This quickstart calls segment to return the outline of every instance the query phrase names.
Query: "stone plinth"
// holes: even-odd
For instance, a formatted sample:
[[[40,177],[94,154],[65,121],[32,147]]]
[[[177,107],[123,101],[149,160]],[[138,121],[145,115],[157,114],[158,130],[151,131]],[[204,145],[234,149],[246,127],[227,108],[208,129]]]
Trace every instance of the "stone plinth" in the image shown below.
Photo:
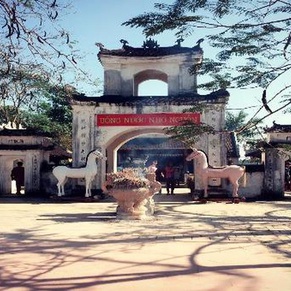
[[[117,209],[117,218],[122,219],[145,219],[148,215],[152,215],[154,211],[154,206],[150,200],[153,195],[151,189],[147,188],[139,188],[135,189],[112,189],[107,193],[112,196],[116,199],[118,204]]]

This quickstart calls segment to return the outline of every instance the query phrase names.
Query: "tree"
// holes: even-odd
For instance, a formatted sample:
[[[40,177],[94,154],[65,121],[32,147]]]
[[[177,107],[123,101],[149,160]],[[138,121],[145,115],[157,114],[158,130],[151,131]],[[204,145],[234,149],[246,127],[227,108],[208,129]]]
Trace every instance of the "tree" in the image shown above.
[[[80,79],[80,74],[90,82],[89,76],[77,65],[78,55],[74,49],[75,41],[71,39],[70,34],[57,24],[62,12],[67,12],[71,6],[67,0],[0,0],[0,23],[1,27],[0,36],[0,121],[5,124],[10,123],[17,127],[22,126],[41,130],[51,134],[55,140],[60,142],[66,146],[70,145],[72,115],[70,111],[69,94],[66,90],[64,76],[70,70],[74,70],[74,76]]]
[[[14,123],[18,128],[21,123],[21,111],[26,110],[32,110],[36,107],[39,100],[44,99],[44,95],[50,86],[48,75],[39,65],[31,64],[25,65],[15,65],[11,67],[8,75],[5,71],[5,67],[0,67],[0,114],[2,123]]]
[[[1,45],[0,54],[2,59],[5,64],[7,75],[13,66],[30,62],[43,63],[51,69],[60,71],[66,67],[66,63],[76,66],[76,61],[74,57],[72,47],[73,43],[68,32],[57,26],[60,11],[69,9],[69,5],[65,3],[66,1],[47,0],[0,0],[0,24],[2,28],[0,33]],[[58,74],[59,78],[62,75]]]
[[[75,91],[68,90],[67,85],[66,87],[56,86],[51,86],[46,93],[46,97],[43,101],[38,103],[34,111],[24,111],[22,115],[23,117],[23,122],[26,127],[36,129],[46,133],[51,136],[54,141],[68,149],[72,149],[72,141],[71,143],[72,135],[72,110],[70,101],[72,95]]]
[[[258,112],[263,111],[264,115],[259,121],[278,111],[285,109],[290,112],[291,100],[290,96],[291,48],[291,34],[290,30],[291,18],[291,2],[284,0],[257,0],[253,1],[245,0],[176,0],[171,4],[155,3],[156,12],[145,13],[127,21],[122,24],[132,27],[141,27],[146,36],[151,36],[159,34],[167,30],[174,30],[178,38],[185,38],[200,30],[209,34],[205,37],[211,47],[217,48],[218,52],[215,60],[206,59],[197,73],[209,75],[213,79],[200,85],[200,88],[215,89],[219,86],[232,86],[237,88],[248,87],[257,87],[262,88],[261,100],[262,105]],[[270,101],[278,98],[282,99],[282,104],[276,108],[269,108]],[[281,86],[270,96],[270,89],[274,83],[278,83],[282,80]],[[251,123],[244,126],[243,131],[254,125],[252,117]],[[198,67],[193,67],[192,71],[197,71]]]
[[[256,127],[252,127],[238,133],[238,129],[242,128],[246,125],[247,119],[246,121],[248,115],[247,113],[241,110],[236,115],[230,112],[226,112],[226,119],[225,130],[230,131],[237,132],[237,134],[237,138],[239,142],[247,141],[248,140],[253,139],[257,136],[259,132],[257,126]],[[253,122],[257,125],[261,123],[262,123],[255,119]]]
[[[25,126],[28,128],[39,130],[48,134],[57,143],[68,149],[72,150],[72,114],[71,107],[69,103],[66,98],[58,97],[60,98],[53,98],[53,100],[41,103],[35,112],[28,112],[30,111],[23,112],[23,118]]]
[[[47,72],[39,65],[30,64],[28,65],[20,65],[11,67],[9,74],[6,74],[0,66],[0,122],[3,124],[8,124],[12,127],[18,128],[21,126],[41,131],[51,135],[55,141],[70,149],[71,145],[71,133],[72,113],[70,103],[70,98],[75,89],[68,86],[55,85],[51,82]]]
[[[53,81],[66,84],[68,82],[67,77],[71,72],[70,78],[74,78],[74,81],[85,81],[95,86],[100,82],[92,77],[81,67],[80,61],[83,57],[75,47],[76,42],[72,37],[69,32],[59,25],[59,21],[64,13],[69,13],[72,6],[69,0],[0,0],[0,57],[5,73],[9,74],[13,66],[22,66],[31,63],[41,65],[44,70],[49,73],[48,77]]]
[[[197,142],[201,139],[202,135],[207,134],[214,134],[216,133],[215,129],[211,126],[205,123],[201,122],[197,124],[195,123],[191,120],[184,120],[181,124],[181,125],[169,127],[165,128],[166,134],[170,135],[171,138],[175,140],[181,141],[189,148],[193,148]],[[190,112],[197,112],[202,113],[202,111],[206,108],[205,105],[198,104],[194,104],[191,108],[183,110],[183,113]]]

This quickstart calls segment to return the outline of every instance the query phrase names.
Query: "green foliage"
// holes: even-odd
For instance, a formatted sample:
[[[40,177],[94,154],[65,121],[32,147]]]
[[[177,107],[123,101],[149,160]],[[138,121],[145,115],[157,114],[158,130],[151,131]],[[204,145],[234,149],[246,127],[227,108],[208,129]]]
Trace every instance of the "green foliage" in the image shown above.
[[[194,147],[196,143],[200,140],[202,135],[207,134],[216,134],[215,129],[207,124],[203,123],[198,124],[194,123],[190,120],[186,120],[180,126],[176,126],[165,128],[166,133],[176,140],[182,141],[186,146],[190,148]],[[226,113],[226,121],[225,130],[229,131],[233,131],[237,133],[237,137],[238,141],[244,141],[254,139],[257,135],[257,128],[249,128],[243,131],[239,130],[244,127],[246,123],[246,119],[248,114],[243,111],[241,111],[236,115],[229,112]],[[193,112],[201,112],[205,109],[205,105],[199,104],[193,106],[190,111]],[[253,123],[257,126],[261,123],[258,119],[253,119]],[[186,111],[189,112],[189,110]]]
[[[71,133],[72,113],[70,103],[70,96],[74,91],[68,92],[68,88],[51,83],[47,73],[40,65],[34,64],[16,65],[10,68],[9,75],[5,71],[5,66],[0,67],[0,119],[1,123],[12,125],[17,128],[21,126],[28,128],[32,128],[46,133],[52,136],[56,142],[60,143],[68,148],[71,148]]]
[[[199,140],[203,134],[215,134],[215,131],[213,127],[201,122],[197,124],[195,123],[191,120],[185,120],[181,125],[177,126],[169,127],[165,128],[165,132],[173,139],[183,142],[187,147],[191,148],[195,146],[195,145]],[[205,105],[196,103],[191,108],[183,111],[184,113],[189,112],[197,112],[201,113],[205,109]]]
[[[39,101],[43,99],[46,91],[48,90],[49,85],[46,71],[43,70],[40,66],[33,64],[29,64],[16,66],[16,65],[10,68],[9,73],[6,73],[4,64],[0,62],[0,113],[2,122],[6,123],[13,122],[19,125],[21,121],[21,110],[33,110]]]
[[[196,143],[200,140],[202,135],[205,134],[215,134],[215,131],[213,127],[208,125],[204,123],[196,124],[189,120],[190,121],[184,121],[182,125],[178,126],[171,127],[165,128],[166,134],[170,135],[172,139],[178,140],[184,143],[187,147],[191,148],[195,146]]]
[[[47,98],[36,106],[34,111],[26,111],[22,112],[23,119],[23,123],[26,127],[35,129],[40,130],[50,135],[54,140],[54,141],[68,149],[72,149],[71,137],[72,139],[72,112],[70,103],[70,99],[66,92],[64,88],[55,86],[50,89],[46,96]]]
[[[246,129],[242,131],[240,130],[247,124],[246,119],[248,115],[247,113],[243,111],[239,111],[237,115],[234,114],[230,112],[226,112],[226,118],[225,129],[228,131],[232,131],[237,133],[237,138],[239,142],[240,142],[253,139],[258,135],[258,131],[257,128],[262,122],[257,119],[253,119],[252,122],[257,126],[255,127],[249,127]]]
[[[77,64],[79,54],[74,49],[75,41],[71,39],[70,34],[59,25],[58,21],[62,13],[67,13],[70,9],[70,0],[57,1],[53,0],[0,0],[0,7],[0,122],[18,127],[22,126],[39,130],[51,135],[56,141],[69,148],[71,147],[71,129],[72,115],[69,97],[72,92],[67,92],[63,84],[64,76],[73,71],[76,80],[82,77],[91,82],[90,78]]]

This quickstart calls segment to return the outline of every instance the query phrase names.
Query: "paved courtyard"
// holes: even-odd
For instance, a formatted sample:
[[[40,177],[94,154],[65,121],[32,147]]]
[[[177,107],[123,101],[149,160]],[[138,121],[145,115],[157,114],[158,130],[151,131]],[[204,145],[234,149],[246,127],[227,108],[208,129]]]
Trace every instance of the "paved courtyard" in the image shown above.
[[[171,197],[164,195],[156,195],[156,213],[151,219],[140,221],[118,221],[115,215],[116,203],[111,201],[79,203],[16,199],[0,198],[1,217],[0,244],[1,259],[0,290],[99,290],[103,291],[116,290],[136,291],[143,290],[188,290],[226,291],[231,290],[277,290],[284,291],[291,290],[291,200],[277,201],[244,202],[237,204],[211,202],[202,205],[177,196]]]

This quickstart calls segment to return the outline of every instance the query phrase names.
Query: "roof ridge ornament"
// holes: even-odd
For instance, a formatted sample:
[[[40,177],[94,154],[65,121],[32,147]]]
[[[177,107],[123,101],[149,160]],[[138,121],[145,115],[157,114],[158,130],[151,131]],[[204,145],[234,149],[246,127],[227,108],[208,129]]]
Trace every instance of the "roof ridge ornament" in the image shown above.
[[[97,43],[95,44],[100,50],[98,54],[99,61],[105,55],[117,56],[132,57],[157,57],[184,54],[192,55],[194,58],[195,54],[198,61],[194,62],[201,62],[202,60],[203,50],[200,46],[201,42],[203,42],[203,39],[199,39],[196,43],[196,45],[192,47],[183,47],[181,43],[185,40],[180,36],[172,46],[160,46],[157,41],[150,37],[146,39],[140,47],[134,47],[129,45],[129,42],[125,39],[119,39],[122,46],[120,49],[115,49],[111,50],[109,49],[105,49],[102,43]]]
[[[128,45],[129,42],[128,41],[124,39],[120,39],[120,41],[123,45],[123,48]]]
[[[180,37],[176,40],[177,46],[181,47],[181,43],[185,40],[181,37]]]
[[[154,40],[150,38],[148,39],[147,40],[143,42],[143,46],[141,46],[145,49],[157,49],[159,46],[157,42],[157,41]]]

